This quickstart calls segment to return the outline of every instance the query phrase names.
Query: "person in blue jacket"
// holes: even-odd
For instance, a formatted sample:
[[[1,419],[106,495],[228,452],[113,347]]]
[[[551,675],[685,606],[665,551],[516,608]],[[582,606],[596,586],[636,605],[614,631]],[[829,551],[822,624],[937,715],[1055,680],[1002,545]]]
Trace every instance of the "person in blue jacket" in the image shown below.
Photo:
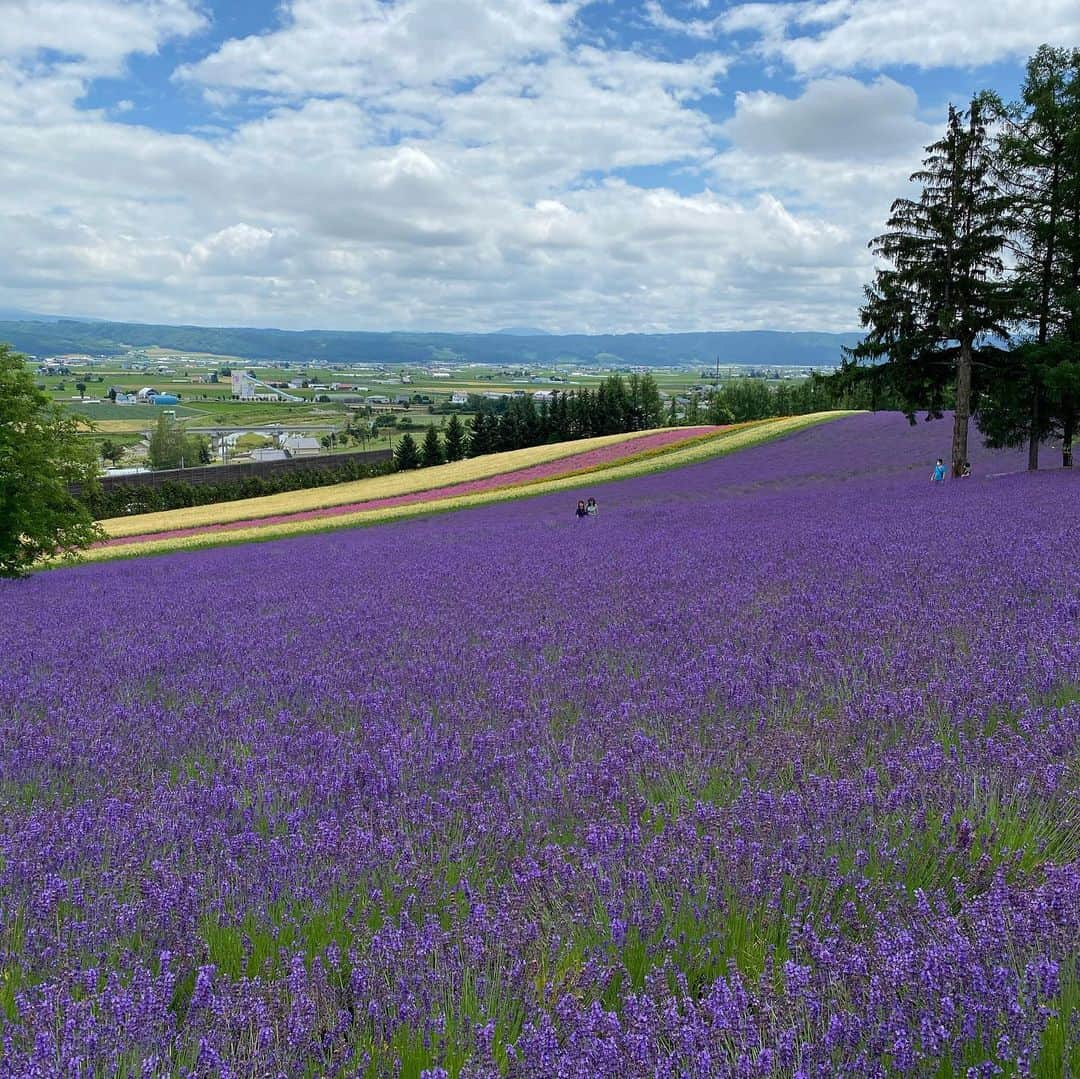
[[[945,467],[942,459],[938,458],[931,477],[931,481],[935,483],[943,483],[945,479]]]

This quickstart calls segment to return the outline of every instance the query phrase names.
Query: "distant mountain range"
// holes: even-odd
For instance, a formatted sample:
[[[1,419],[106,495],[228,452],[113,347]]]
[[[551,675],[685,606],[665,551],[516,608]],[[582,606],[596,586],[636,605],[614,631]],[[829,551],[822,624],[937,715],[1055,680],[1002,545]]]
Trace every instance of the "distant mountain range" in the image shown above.
[[[270,329],[176,326],[61,319],[0,320],[0,339],[22,352],[39,357],[68,353],[84,353],[105,356],[122,354],[132,348],[156,346],[179,351],[236,357],[256,363],[321,361],[341,365],[352,363],[427,364],[439,361],[537,365],[565,364],[610,366],[627,365],[673,366],[679,364],[825,367],[840,364],[842,346],[856,344],[860,335],[806,332],[752,331],[658,334],[592,335],[552,335],[524,328],[484,334],[329,331],[287,331]]]
[[[74,316],[59,316],[30,312],[24,309],[0,307],[0,322],[37,322],[54,323],[67,319],[71,320]],[[73,320],[79,321],[99,323],[103,320],[79,316]]]

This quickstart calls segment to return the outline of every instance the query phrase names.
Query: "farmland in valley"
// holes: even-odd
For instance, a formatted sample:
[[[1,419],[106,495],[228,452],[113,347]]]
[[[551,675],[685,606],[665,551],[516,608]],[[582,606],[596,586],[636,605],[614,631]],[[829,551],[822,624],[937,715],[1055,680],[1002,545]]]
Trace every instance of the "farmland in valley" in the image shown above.
[[[453,512],[259,544],[60,569],[0,585],[0,819],[0,1075],[95,1074],[509,1076],[1063,1075],[1080,1071],[1076,942],[1080,937],[1080,560],[1076,555],[1080,480],[1061,469],[1026,475],[1020,453],[972,450],[973,478],[930,485],[930,464],[947,448],[947,428],[881,414],[848,416],[742,451],[669,470]],[[574,520],[572,501],[592,492],[601,502],[598,519]]]

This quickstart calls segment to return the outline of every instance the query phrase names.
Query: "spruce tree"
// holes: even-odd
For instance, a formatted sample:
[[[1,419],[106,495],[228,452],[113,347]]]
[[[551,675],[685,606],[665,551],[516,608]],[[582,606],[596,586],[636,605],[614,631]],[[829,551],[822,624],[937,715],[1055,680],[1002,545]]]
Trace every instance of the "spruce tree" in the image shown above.
[[[465,428],[458,415],[454,413],[447,424],[445,431],[445,456],[447,461],[455,461],[460,460],[465,456],[467,439]]]
[[[532,395],[527,395],[523,398],[518,399],[518,415],[520,428],[519,435],[519,446],[524,447],[531,447],[543,443],[541,420]]]
[[[557,392],[554,396],[550,412],[550,441],[555,442],[568,441],[571,437],[571,420],[569,395],[565,392]]]
[[[966,111],[950,106],[945,136],[928,147],[923,169],[910,177],[923,188],[918,200],[903,198],[894,201],[885,233],[871,241],[871,249],[888,263],[867,287],[860,319],[869,332],[861,343],[847,353],[850,362],[886,360],[885,373],[911,419],[917,407],[939,412],[951,385],[955,410],[951,458],[953,476],[959,476],[968,457],[967,445],[974,365],[986,354],[999,353],[986,339],[1005,336],[1011,296],[1004,280],[1002,254],[1009,225],[1009,202],[993,182],[991,148],[987,132],[985,98],[975,97]]]
[[[438,432],[433,423],[428,426],[421,448],[421,467],[429,467],[442,464],[445,459]]]
[[[394,463],[397,471],[409,471],[420,467],[421,460],[419,450],[415,441],[410,433],[406,433],[401,436],[394,450]]]
[[[496,424],[494,440],[494,447],[496,451],[503,452],[521,448],[521,429],[519,413],[517,403],[512,399],[503,413],[499,416]]]
[[[1021,100],[1008,107],[996,104],[1001,133],[998,140],[999,174],[1015,209],[1015,279],[1018,285],[1014,328],[1022,346],[1002,356],[979,411],[979,425],[991,446],[1028,444],[1028,469],[1038,468],[1040,442],[1053,433],[1062,436],[1063,465],[1071,465],[1071,449],[1080,395],[1080,51],[1043,46],[1029,59]]]
[[[545,444],[555,441],[552,437],[552,421],[551,406],[548,400],[542,399],[536,408],[538,433],[535,445]]]
[[[469,456],[474,457],[484,455],[494,452],[496,448],[497,422],[494,416],[485,408],[481,408],[473,417],[470,423],[469,440]]]

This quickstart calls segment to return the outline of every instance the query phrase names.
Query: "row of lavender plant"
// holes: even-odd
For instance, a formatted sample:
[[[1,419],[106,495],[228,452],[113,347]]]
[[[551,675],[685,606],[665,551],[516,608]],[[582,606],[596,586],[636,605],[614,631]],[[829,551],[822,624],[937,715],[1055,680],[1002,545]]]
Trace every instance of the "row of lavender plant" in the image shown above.
[[[1068,473],[982,477],[1017,467],[1015,455],[977,455],[974,478],[932,487],[927,478],[941,428],[861,415],[709,464],[600,487],[601,518],[573,520],[573,497],[545,497],[366,530],[52,572],[0,588],[5,647],[0,683],[0,1075],[746,1076],[1059,1075],[1078,1069],[1076,940],[1080,938],[1077,790],[1080,773],[1080,566],[1076,557],[1078,482]]]

